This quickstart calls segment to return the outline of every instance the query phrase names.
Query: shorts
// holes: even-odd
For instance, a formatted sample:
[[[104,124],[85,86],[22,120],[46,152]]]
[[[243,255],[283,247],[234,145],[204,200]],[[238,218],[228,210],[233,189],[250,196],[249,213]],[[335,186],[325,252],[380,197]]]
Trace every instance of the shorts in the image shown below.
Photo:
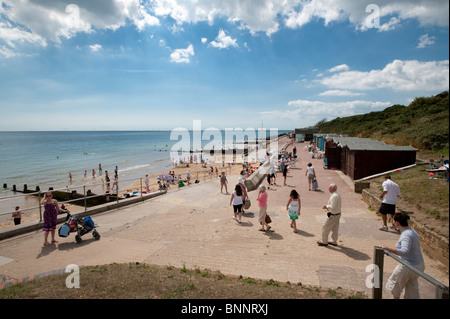
[[[236,212],[240,213],[242,212],[242,208],[243,204],[238,204],[240,205],[233,205],[234,213],[238,213]]]
[[[395,211],[396,205],[384,203],[382,203],[379,209],[379,212],[384,215],[391,214],[389,215],[394,215],[395,213]]]

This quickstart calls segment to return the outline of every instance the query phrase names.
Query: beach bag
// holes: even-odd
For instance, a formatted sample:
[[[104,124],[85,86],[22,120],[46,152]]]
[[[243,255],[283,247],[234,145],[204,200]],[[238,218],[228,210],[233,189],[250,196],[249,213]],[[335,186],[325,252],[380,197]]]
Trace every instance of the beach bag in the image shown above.
[[[83,220],[86,225],[90,228],[94,228],[94,223],[92,219],[90,218],[92,217],[87,216],[89,217],[84,218]]]
[[[70,217],[68,221],[65,223],[69,226],[70,232],[74,232],[77,231],[77,223],[75,219],[71,217]]]
[[[68,236],[70,232],[70,228],[68,224],[66,223],[65,223],[59,228],[58,233],[58,235],[61,237],[68,237]]]
[[[272,221],[269,215],[267,214],[266,213],[265,219],[265,223],[270,224]]]
[[[317,190],[318,188],[318,184],[317,179],[314,179],[312,186],[313,190]]]
[[[246,210],[250,208],[251,206],[251,201],[248,199],[246,199],[244,203],[244,209],[246,209]]]

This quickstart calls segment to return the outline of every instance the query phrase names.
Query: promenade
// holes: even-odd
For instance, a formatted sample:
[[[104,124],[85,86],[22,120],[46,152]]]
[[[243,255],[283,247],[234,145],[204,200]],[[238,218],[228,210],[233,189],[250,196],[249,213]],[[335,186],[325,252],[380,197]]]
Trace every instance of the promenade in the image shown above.
[[[271,231],[262,233],[258,222],[257,191],[248,193],[253,205],[243,216],[241,225],[233,221],[233,208],[228,204],[238,176],[228,176],[228,195],[221,193],[219,179],[185,187],[147,201],[92,216],[102,237],[98,242],[90,234],[86,234],[81,244],[76,244],[74,233],[66,238],[56,238],[60,242],[51,246],[43,246],[44,235],[41,230],[0,241],[0,284],[62,269],[71,264],[82,266],[134,262],[181,267],[217,270],[224,274],[320,286],[334,289],[338,287],[364,292],[371,297],[371,290],[366,285],[366,279],[370,274],[365,270],[373,261],[374,246],[381,245],[394,246],[399,237],[399,233],[379,231],[382,219],[361,200],[361,195],[354,193],[351,181],[339,171],[324,169],[321,159],[310,159],[304,143],[295,143],[299,156],[296,166],[288,172],[287,186],[283,186],[282,173],[277,174],[276,185],[268,190],[268,212],[273,221]],[[319,247],[316,242],[321,239],[321,229],[327,215],[321,207],[327,203],[330,194],[327,189],[330,183],[335,183],[342,198],[342,210],[338,246]],[[286,209],[291,189],[295,189],[300,193],[302,206],[300,218],[297,222],[298,233],[292,231]],[[449,279],[443,265],[424,254],[426,268],[425,272],[448,286]],[[308,161],[313,163],[319,184],[319,191],[309,191],[305,172]],[[419,284],[422,298],[434,298],[435,290],[433,286],[421,278]],[[397,264],[392,258],[385,257],[384,284]],[[382,297],[390,299],[391,295],[385,290]],[[292,151],[293,144],[286,151]]]

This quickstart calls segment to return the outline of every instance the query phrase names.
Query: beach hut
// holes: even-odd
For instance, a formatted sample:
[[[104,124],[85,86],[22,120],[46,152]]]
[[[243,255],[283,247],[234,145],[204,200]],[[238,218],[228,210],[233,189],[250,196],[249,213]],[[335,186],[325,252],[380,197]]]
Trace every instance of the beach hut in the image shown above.
[[[300,142],[311,141],[314,139],[314,134],[316,134],[318,130],[316,127],[306,127],[308,128],[295,129],[295,132],[296,142]]]
[[[414,164],[416,161],[417,149],[410,146],[399,146],[387,144],[383,142],[367,138],[345,137],[328,137],[326,142],[325,153],[328,163],[328,168],[333,169],[339,169],[354,180],[357,180],[369,176]]]

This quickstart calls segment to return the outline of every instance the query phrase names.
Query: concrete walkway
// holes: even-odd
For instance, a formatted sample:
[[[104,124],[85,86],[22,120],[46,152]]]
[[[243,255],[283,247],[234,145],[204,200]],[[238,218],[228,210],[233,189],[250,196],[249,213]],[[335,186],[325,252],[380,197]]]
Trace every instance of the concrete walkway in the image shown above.
[[[382,244],[394,247],[399,237],[397,233],[380,231],[381,220],[361,199],[361,195],[353,192],[351,182],[341,172],[323,169],[322,159],[310,159],[303,143],[296,143],[299,155],[296,167],[288,171],[287,186],[283,186],[282,173],[277,174],[277,185],[268,190],[268,212],[273,220],[271,232],[261,232],[257,217],[257,191],[249,193],[252,205],[243,218],[242,224],[238,224],[232,219],[233,215],[230,196],[221,193],[219,179],[172,191],[167,194],[141,203],[96,215],[92,217],[102,237],[97,242],[90,233],[83,236],[82,243],[76,244],[73,232],[68,238],[56,238],[60,243],[50,246],[43,246],[44,235],[41,230],[0,241],[0,285],[39,274],[63,269],[70,264],[82,266],[134,262],[181,267],[219,270],[224,274],[314,285],[335,289],[339,287],[364,292],[371,297],[371,289],[366,287],[366,278],[370,275],[365,268],[372,264],[374,246]],[[330,183],[337,184],[343,205],[338,246],[319,247],[316,242],[320,239],[322,225],[327,216],[321,207],[327,203],[329,196],[327,188]],[[290,191],[295,188],[300,194],[302,203],[301,216],[297,223],[299,231],[293,234],[286,209]],[[444,265],[425,256],[426,273],[448,286],[449,280]],[[320,190],[308,191],[305,169],[310,160],[316,170]],[[422,298],[434,298],[435,287],[422,279],[419,281]],[[386,256],[384,282],[398,263]],[[228,192],[232,191],[239,176],[229,176]],[[384,298],[391,298],[390,294],[385,291]],[[289,146],[288,151],[292,151],[293,146]]]

